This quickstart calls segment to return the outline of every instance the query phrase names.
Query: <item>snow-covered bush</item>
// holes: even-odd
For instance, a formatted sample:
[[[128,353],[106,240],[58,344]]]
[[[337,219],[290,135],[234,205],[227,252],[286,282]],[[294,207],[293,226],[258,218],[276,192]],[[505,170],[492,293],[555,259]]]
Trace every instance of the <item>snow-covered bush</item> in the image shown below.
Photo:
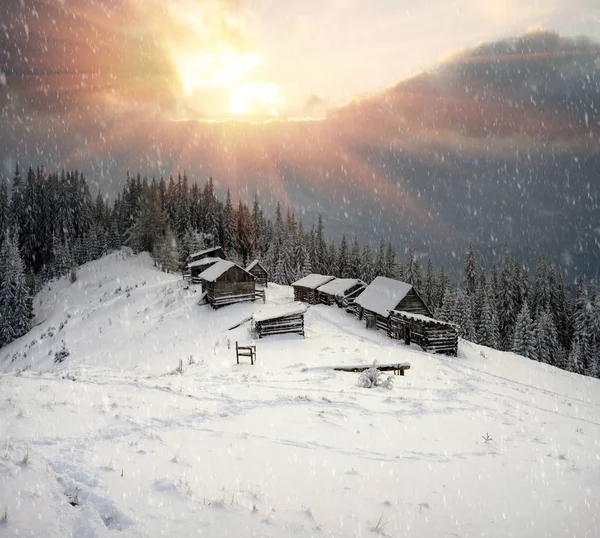
[[[61,348],[55,352],[54,357],[54,362],[56,363],[60,363],[64,361],[64,359],[70,355],[70,353],[67,348],[65,343],[63,339],[62,343]]]
[[[368,369],[364,371],[359,375],[358,384],[359,387],[366,388],[380,387],[388,389],[391,389],[393,385],[393,377],[389,376],[384,379],[381,374],[381,372],[376,366],[376,361],[374,361],[372,366]]]

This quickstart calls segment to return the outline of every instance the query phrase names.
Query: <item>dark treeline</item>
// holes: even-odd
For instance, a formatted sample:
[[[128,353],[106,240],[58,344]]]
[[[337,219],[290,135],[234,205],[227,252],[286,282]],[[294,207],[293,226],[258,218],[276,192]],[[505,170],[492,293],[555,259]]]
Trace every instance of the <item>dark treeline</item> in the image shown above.
[[[203,185],[189,185],[185,174],[160,180],[129,176],[122,191],[110,205],[100,192],[93,199],[85,178],[77,171],[48,174],[41,169],[30,169],[24,179],[17,166],[12,181],[10,197],[5,182],[0,187],[0,229],[2,233],[2,248],[0,252],[0,347],[28,331],[32,314],[32,296],[47,280],[70,273],[73,281],[76,277],[76,267],[126,245],[136,252],[149,251],[162,271],[181,271],[188,254],[209,246],[221,245],[230,259],[244,265],[256,258],[262,260],[275,283],[288,284],[312,272],[371,281],[377,276],[396,278],[414,285],[437,318],[458,323],[464,339],[502,350],[514,351],[527,357],[578,373],[598,377],[600,373],[600,289],[580,277],[573,292],[564,285],[560,268],[542,258],[533,274],[505,248],[502,259],[488,271],[483,261],[471,247],[466,255],[462,281],[458,287],[452,283],[443,266],[438,270],[409,249],[400,260],[391,243],[381,240],[374,252],[368,243],[361,247],[355,237],[350,241],[344,236],[338,244],[327,240],[321,217],[306,228],[291,209],[283,210],[278,203],[273,219],[266,217],[257,196],[249,206],[243,199],[234,206],[229,190],[223,202],[216,195],[212,177]]]

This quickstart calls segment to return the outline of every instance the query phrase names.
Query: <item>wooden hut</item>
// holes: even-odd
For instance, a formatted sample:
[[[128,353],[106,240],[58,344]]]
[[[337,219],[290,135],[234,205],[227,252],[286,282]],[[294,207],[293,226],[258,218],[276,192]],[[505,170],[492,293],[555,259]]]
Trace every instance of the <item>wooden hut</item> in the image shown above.
[[[386,331],[389,335],[389,317],[392,310],[396,310],[423,315],[429,317],[433,316],[430,311],[412,285],[396,280],[384,277],[376,277],[355,300],[356,314],[360,319],[365,319],[368,327],[374,327]]]
[[[187,275],[193,283],[200,283],[199,275],[207,269],[221,260],[221,258],[211,257],[207,257],[188,263],[186,267],[187,271]]]
[[[268,287],[268,281],[269,275],[267,271],[264,267],[259,260],[255,260],[246,267],[246,271],[254,275],[257,284],[265,285],[263,286]]]
[[[311,274],[303,278],[292,284],[294,291],[294,298],[296,301],[300,301],[312,304],[316,304],[319,302],[319,298],[317,288],[333,280],[336,277],[317,274]]]
[[[259,338],[270,335],[293,333],[304,336],[304,314],[307,309],[306,305],[299,302],[278,306],[254,314],[252,318],[255,330],[257,331]]]
[[[254,276],[231,261],[224,260],[220,260],[200,274],[199,278],[202,285],[203,297],[213,308],[241,302],[252,301],[256,300],[256,282]]]
[[[414,342],[421,347],[424,351],[449,355],[453,356],[457,356],[458,344],[458,327],[453,324],[436,320],[430,317],[417,314],[393,310],[390,315],[390,337],[404,341],[408,345]]]
[[[365,289],[366,285],[362,280],[346,278],[344,279],[337,278],[317,288],[318,297],[321,304],[331,305],[336,304],[340,307],[344,306],[344,299],[347,297],[356,297],[361,291]]]
[[[226,259],[226,256],[221,246],[215,246],[201,251],[195,252],[189,255],[186,260],[186,266],[193,262],[207,258],[211,258]]]

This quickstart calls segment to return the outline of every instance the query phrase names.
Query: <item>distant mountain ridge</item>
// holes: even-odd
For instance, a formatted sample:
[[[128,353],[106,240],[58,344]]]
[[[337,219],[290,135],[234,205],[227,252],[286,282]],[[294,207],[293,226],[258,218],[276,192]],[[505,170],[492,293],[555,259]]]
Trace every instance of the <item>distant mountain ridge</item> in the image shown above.
[[[596,276],[600,262],[600,239],[598,187],[600,170],[600,45],[586,38],[567,38],[547,31],[480,45],[453,57],[436,68],[331,111],[325,120],[258,124],[168,121],[148,112],[142,102],[121,111],[100,103],[91,105],[73,93],[60,116],[35,114],[35,93],[17,91],[9,84],[0,96],[2,157],[8,178],[16,158],[24,165],[80,168],[105,191],[118,191],[128,171],[160,176],[186,169],[189,179],[203,181],[212,172],[218,188],[231,187],[234,194],[251,200],[257,190],[267,205],[279,200],[292,204],[311,221],[318,212],[324,214],[326,230],[334,236],[357,234],[361,241],[391,238],[400,250],[411,245],[437,262],[458,267],[469,241],[491,261],[505,243],[528,263],[534,264],[543,252],[567,267],[572,275],[581,272]]]

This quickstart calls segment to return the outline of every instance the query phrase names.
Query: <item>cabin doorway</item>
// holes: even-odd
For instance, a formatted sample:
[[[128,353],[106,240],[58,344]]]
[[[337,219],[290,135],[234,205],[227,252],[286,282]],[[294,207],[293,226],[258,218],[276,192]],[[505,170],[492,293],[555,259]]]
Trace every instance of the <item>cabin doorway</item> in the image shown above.
[[[407,346],[411,344],[411,336],[410,327],[406,326],[405,325],[404,333],[405,343]]]

